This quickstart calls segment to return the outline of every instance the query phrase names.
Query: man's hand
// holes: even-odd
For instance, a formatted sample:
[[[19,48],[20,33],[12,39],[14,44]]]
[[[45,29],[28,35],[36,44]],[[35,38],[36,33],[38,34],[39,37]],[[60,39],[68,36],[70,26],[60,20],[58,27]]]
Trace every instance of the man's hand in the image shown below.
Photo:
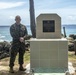
[[[20,42],[24,42],[24,38],[22,37],[20,37]]]

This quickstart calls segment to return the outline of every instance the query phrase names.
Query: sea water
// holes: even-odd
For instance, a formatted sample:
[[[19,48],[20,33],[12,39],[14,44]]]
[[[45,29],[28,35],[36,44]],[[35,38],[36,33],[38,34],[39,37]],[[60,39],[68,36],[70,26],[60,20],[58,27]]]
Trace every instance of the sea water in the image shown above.
[[[10,35],[10,26],[0,26],[0,41],[4,40],[7,41],[12,41],[12,37]],[[65,28],[67,37],[71,34],[76,34],[76,25],[63,25],[62,24],[61,29],[62,34],[64,34],[63,29],[64,26]],[[31,35],[30,25],[26,26],[27,28],[28,34]]]
[[[63,27],[65,27],[65,29],[67,37],[69,37],[70,34],[75,34],[76,36],[76,25],[62,25],[61,30],[62,30],[62,34],[64,34]]]
[[[12,41],[12,38],[10,34],[10,26],[0,26],[0,41],[4,41],[2,40],[8,41]],[[30,26],[27,26],[27,30],[29,35],[31,35],[31,33]]]

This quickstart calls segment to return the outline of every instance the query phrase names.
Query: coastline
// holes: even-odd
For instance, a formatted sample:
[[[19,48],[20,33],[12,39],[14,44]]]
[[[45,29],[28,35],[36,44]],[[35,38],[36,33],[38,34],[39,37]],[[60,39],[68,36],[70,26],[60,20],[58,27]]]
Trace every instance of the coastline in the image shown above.
[[[0,40],[2,41],[3,40],[7,41],[11,41],[12,39],[10,35],[9,28],[10,30],[10,26],[8,25],[0,25]],[[76,34],[76,25],[74,24],[65,24],[61,26],[61,34],[64,34],[63,27],[65,27],[65,29],[67,37],[69,37],[70,34]],[[28,33],[29,34],[31,35],[31,32],[30,25],[26,25]]]

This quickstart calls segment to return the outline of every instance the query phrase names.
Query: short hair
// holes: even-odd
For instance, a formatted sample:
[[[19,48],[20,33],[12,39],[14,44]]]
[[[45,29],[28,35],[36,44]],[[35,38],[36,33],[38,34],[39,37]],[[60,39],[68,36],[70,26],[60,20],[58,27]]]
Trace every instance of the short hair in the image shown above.
[[[18,19],[22,20],[21,19],[21,18],[18,14],[15,18],[15,20]]]

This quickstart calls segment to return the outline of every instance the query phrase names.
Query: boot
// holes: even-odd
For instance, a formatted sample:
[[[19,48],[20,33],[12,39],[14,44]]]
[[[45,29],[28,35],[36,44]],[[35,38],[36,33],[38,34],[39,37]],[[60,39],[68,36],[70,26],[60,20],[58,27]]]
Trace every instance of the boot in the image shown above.
[[[12,73],[14,73],[13,67],[10,67],[10,68],[9,72]]]
[[[26,69],[22,67],[24,66],[20,65],[19,70],[21,71],[25,71]]]

